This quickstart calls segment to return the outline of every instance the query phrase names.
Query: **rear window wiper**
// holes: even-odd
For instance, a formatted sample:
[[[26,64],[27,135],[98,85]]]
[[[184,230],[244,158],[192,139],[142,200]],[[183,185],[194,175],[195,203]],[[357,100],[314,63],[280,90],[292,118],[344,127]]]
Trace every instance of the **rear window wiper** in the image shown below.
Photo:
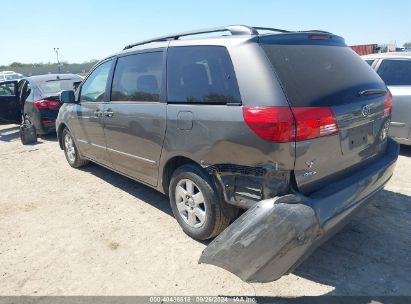
[[[364,96],[380,94],[386,94],[387,92],[386,90],[380,89],[367,89],[369,90],[364,90],[359,92],[358,95],[360,96]]]
[[[58,78],[60,79],[53,79],[47,80],[44,82],[49,82],[60,81],[73,80],[71,79],[64,79]]]

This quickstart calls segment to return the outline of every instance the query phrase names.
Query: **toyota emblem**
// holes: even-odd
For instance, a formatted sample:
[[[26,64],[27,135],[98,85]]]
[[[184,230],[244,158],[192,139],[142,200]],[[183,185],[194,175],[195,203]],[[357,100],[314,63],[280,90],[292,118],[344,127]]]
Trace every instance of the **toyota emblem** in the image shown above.
[[[366,105],[362,108],[361,112],[364,117],[367,117],[370,113],[370,109],[368,105]]]

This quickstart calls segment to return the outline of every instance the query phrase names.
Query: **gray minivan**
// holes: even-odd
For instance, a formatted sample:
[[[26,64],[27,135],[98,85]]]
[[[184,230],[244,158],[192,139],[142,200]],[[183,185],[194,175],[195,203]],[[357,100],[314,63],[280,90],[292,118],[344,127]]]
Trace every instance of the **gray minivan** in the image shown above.
[[[73,167],[80,167],[91,161],[150,186],[169,196],[174,215],[184,231],[195,239],[209,239],[226,230],[206,248],[200,261],[221,266],[248,281],[270,281],[291,270],[316,246],[340,226],[355,211],[383,187],[391,177],[398,154],[398,144],[387,137],[392,107],[391,96],[384,83],[371,67],[349,48],[341,37],[322,31],[291,32],[277,29],[242,26],[231,26],[222,28],[176,34],[129,45],[121,52],[108,57],[96,64],[76,91],[61,92],[62,105],[56,123],[60,147],[64,150],[68,163]],[[228,34],[217,37],[204,37],[213,32]],[[249,209],[237,219],[239,210]]]

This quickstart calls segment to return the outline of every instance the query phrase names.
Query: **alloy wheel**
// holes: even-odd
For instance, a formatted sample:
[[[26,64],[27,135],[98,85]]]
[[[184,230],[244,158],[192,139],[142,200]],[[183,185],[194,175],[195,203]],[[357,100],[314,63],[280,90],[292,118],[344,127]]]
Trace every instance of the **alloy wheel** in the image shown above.
[[[204,223],[206,218],[206,214],[207,210],[203,194],[197,185],[192,181],[188,179],[182,179],[177,183],[175,191],[175,199],[177,208],[179,213],[182,218],[189,226],[193,228],[197,228],[201,227]]]
[[[74,163],[76,159],[76,153],[74,145],[73,140],[69,134],[66,134],[64,141],[65,149],[67,157],[71,163]]]

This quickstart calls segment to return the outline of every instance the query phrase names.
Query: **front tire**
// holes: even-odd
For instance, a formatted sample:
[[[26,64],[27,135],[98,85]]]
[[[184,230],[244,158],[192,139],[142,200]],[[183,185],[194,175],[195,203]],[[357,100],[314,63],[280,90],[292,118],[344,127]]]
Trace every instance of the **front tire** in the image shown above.
[[[72,136],[68,129],[64,129],[62,133],[62,139],[65,156],[70,166],[75,168],[79,168],[87,164],[88,164],[88,160],[81,158]]]
[[[186,234],[195,239],[199,240],[203,240],[211,238],[219,234],[228,226],[230,219],[224,214],[221,206],[221,202],[214,186],[209,177],[206,173],[196,166],[189,164],[180,167],[173,173],[169,187],[170,202],[174,216]]]

